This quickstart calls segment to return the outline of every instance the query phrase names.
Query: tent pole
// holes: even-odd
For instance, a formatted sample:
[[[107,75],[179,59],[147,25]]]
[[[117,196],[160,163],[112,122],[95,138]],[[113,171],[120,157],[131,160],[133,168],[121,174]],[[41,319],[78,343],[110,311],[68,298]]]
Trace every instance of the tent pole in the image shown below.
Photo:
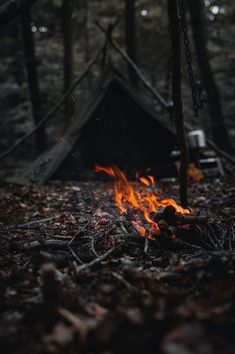
[[[161,104],[163,108],[170,110],[172,109],[172,104],[165,101],[163,97],[157,92],[145,78],[141,71],[140,70],[127,54],[127,53],[122,50],[114,40],[110,37],[105,29],[99,22],[95,22],[98,28],[105,34],[107,39],[110,43],[113,49],[115,49],[128,64],[131,65],[136,74],[143,84],[153,95],[156,100]]]
[[[172,77],[172,92],[174,107],[174,116],[180,154],[179,183],[180,181],[180,200],[183,206],[187,206],[188,202],[188,161],[189,163],[188,148],[185,133],[184,125],[183,104],[182,106],[181,77],[181,50],[180,27],[178,13],[178,2],[174,0],[168,0],[168,12],[169,20],[170,34],[172,49],[173,64]]]

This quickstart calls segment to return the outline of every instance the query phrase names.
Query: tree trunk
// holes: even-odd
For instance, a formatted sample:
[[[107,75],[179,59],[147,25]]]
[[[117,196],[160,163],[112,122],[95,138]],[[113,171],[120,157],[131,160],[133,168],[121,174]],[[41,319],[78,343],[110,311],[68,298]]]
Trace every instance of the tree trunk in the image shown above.
[[[222,108],[220,96],[213,74],[210,63],[207,49],[207,45],[205,28],[203,18],[203,4],[201,0],[189,0],[189,6],[194,40],[197,58],[203,82],[207,93],[209,110],[210,114],[212,130],[215,142],[221,148],[225,150],[231,150],[231,146],[229,140],[228,135],[225,124]]]
[[[187,198],[188,176],[187,172],[188,168],[188,149],[186,141],[184,126],[184,120],[182,104],[181,91],[181,53],[180,30],[178,12],[178,2],[175,0],[168,0],[168,11],[170,30],[171,39],[172,45],[172,53],[173,61],[172,65],[173,69],[172,76],[172,91],[174,107],[174,115],[179,146],[181,154],[181,161],[179,173],[180,181],[180,199],[183,206],[187,206]]]
[[[125,0],[125,32],[126,48],[128,56],[130,57],[135,64],[137,64],[137,56],[136,35],[136,29],[135,8],[135,0]],[[128,68],[129,76],[130,80],[135,87],[137,87],[138,81],[138,79],[135,72],[132,67],[129,64]]]
[[[30,10],[28,9],[24,11],[21,17],[24,46],[25,60],[27,72],[29,90],[31,102],[32,111],[35,125],[37,125],[42,118],[41,109],[41,102],[40,95],[39,84],[36,66],[34,41],[33,34],[31,30],[30,22],[31,22]],[[44,125],[39,129],[37,130],[35,140],[36,138],[36,149],[39,153],[45,150],[47,145],[47,139]]]
[[[62,0],[62,29],[64,49],[63,71],[64,81],[64,93],[68,91],[68,90],[72,84],[73,80],[73,49],[72,26],[72,12],[73,0]],[[69,97],[65,103],[65,126],[67,126],[70,118],[73,112],[73,102],[72,97]]]
[[[90,53],[90,45],[89,26],[89,1],[87,0],[85,0],[84,3],[84,43],[85,59],[87,63],[89,62],[91,58]],[[87,75],[87,84],[89,90],[92,86],[92,78],[90,72]]]

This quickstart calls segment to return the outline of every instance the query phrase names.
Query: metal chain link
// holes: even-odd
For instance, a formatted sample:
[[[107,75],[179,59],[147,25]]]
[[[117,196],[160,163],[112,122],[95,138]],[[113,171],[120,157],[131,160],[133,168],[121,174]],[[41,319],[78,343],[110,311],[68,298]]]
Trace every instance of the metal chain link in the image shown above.
[[[188,74],[190,85],[192,92],[192,96],[193,106],[195,117],[199,117],[199,106],[197,98],[197,92],[192,63],[192,58],[191,54],[190,43],[188,34],[186,18],[185,13],[185,0],[179,0],[179,10],[181,27],[183,34],[183,38],[185,49],[185,54],[187,65]]]

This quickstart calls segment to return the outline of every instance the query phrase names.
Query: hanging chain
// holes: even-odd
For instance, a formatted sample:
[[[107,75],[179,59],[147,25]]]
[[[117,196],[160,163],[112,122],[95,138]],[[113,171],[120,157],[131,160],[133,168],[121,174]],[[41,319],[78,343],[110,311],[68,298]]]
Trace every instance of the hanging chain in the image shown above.
[[[185,0],[179,0],[179,11],[180,17],[181,27],[183,34],[183,38],[185,49],[185,53],[187,65],[188,74],[192,95],[193,106],[195,117],[199,117],[199,107],[197,97],[197,92],[192,63],[192,58],[191,54],[190,43],[188,34],[186,18],[185,13]]]

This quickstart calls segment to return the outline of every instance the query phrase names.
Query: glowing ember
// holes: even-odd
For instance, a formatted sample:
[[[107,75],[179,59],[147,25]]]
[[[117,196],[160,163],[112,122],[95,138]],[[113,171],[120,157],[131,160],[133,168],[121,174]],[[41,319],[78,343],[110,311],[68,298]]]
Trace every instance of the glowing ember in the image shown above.
[[[96,165],[94,170],[106,172],[107,174],[115,179],[114,187],[116,204],[119,210],[123,213],[127,213],[131,206],[132,208],[133,224],[143,236],[146,234],[146,230],[150,231],[150,235],[158,233],[159,229],[157,222],[151,219],[150,214],[152,212],[156,212],[159,207],[173,206],[178,214],[188,214],[191,212],[187,209],[185,209],[178,205],[174,199],[163,199],[159,192],[154,188],[155,184],[154,177],[149,175],[146,177],[140,177],[136,174],[137,182],[129,182],[124,172],[123,172],[116,166],[105,167]]]

